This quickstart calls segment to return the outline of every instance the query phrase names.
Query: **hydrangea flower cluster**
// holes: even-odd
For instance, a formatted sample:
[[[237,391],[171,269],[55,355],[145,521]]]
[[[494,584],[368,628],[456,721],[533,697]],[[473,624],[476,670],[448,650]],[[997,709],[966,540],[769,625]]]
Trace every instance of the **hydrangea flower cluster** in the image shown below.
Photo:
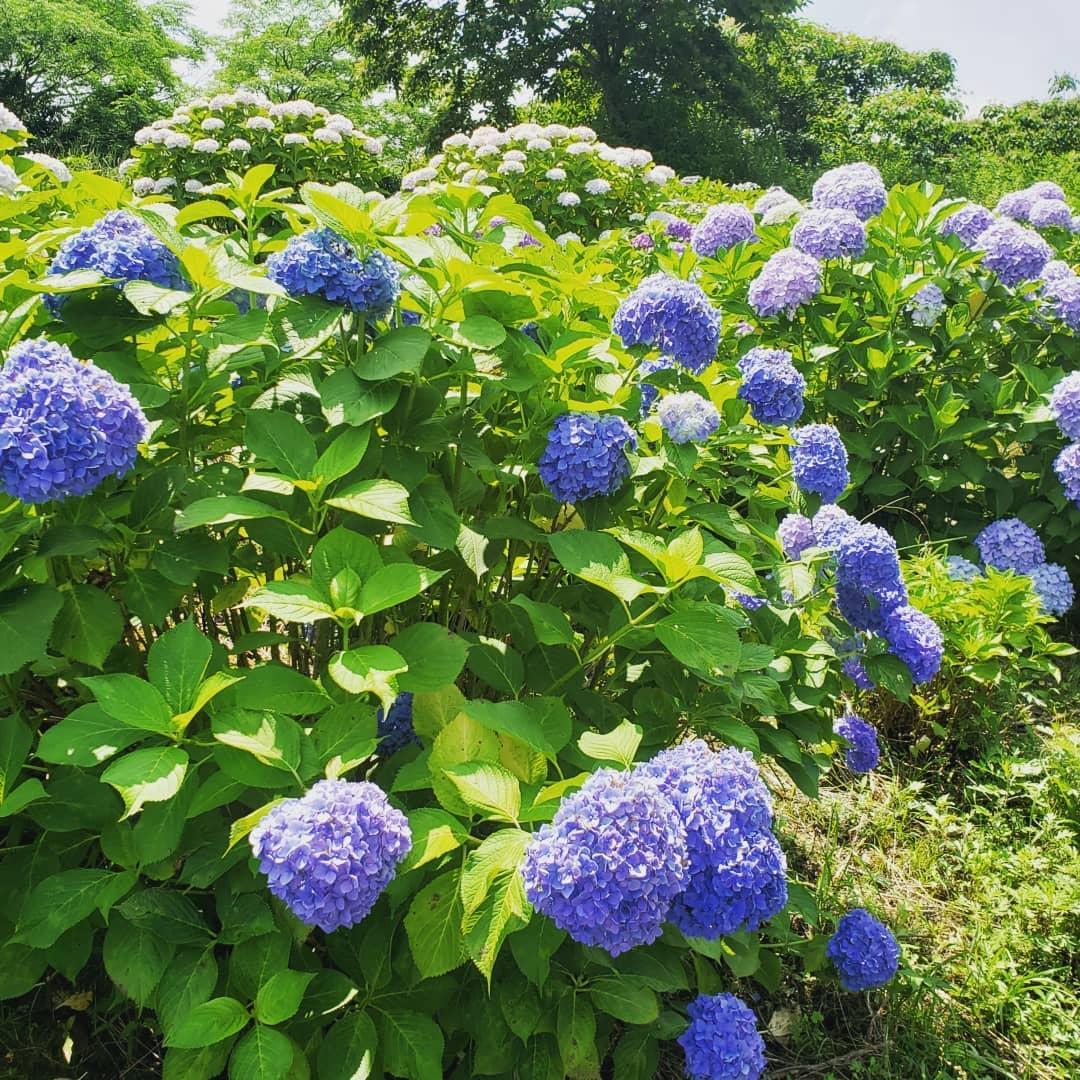
[[[857,714],[848,712],[836,720],[833,729],[847,744],[845,752],[845,763],[852,772],[858,774],[865,774],[877,767],[880,759],[880,750],[877,733],[874,727]]]
[[[1080,372],[1071,372],[1060,380],[1053,388],[1050,395],[1049,406],[1059,429],[1065,438],[1073,440],[1080,439]]]
[[[139,219],[124,211],[113,211],[63,243],[49,267],[49,275],[57,275],[79,270],[93,270],[112,280],[117,288],[129,281],[146,281],[170,289],[181,289],[185,283],[177,258]],[[45,304],[55,316],[60,316],[66,299],[65,294],[45,295]]]
[[[847,534],[859,525],[859,521],[842,509],[832,504],[826,504],[819,509],[812,519],[812,524],[817,546],[834,551]]]
[[[718,430],[720,425],[720,416],[713,403],[694,391],[663,396],[658,407],[659,422],[675,444],[702,443]]]
[[[1019,518],[1007,518],[997,520],[984,528],[974,539],[983,563],[999,570],[1011,570],[1017,573],[1026,574],[1045,562],[1045,549],[1036,532]]]
[[[0,102],[0,132],[11,133],[21,133],[27,130],[21,119],[2,102]]]
[[[971,249],[983,232],[994,223],[994,215],[986,208],[980,204],[970,203],[954,212],[944,219],[937,228],[942,236],[956,235],[965,248]]]
[[[638,366],[637,370],[641,400],[640,412],[642,417],[646,416],[651,410],[659,395],[659,388],[645,381],[647,377],[657,371],[664,370],[669,370],[675,366],[675,361],[668,357],[643,360]]]
[[[860,656],[850,656],[843,661],[841,667],[842,673],[852,681],[858,690],[872,690],[876,685],[866,671]]]
[[[695,253],[703,257],[713,257],[739,244],[755,237],[755,224],[753,216],[743,205],[735,203],[725,203],[710,207],[692,232],[690,243]]]
[[[757,1029],[754,1014],[744,1002],[729,992],[715,995],[699,995],[687,1008],[690,1024],[677,1040],[685,1053],[685,1072],[693,1080],[759,1080],[765,1070],[764,1040]]]
[[[835,503],[848,485],[850,478],[847,466],[847,454],[839,433],[835,427],[825,424],[811,424],[792,430],[794,445],[790,451],[795,482],[802,492],[818,494],[825,503]]]
[[[644,279],[629,297],[621,303],[611,323],[613,332],[621,336],[624,346],[651,345],[693,373],[699,374],[715,359],[720,337],[720,312],[712,306],[702,289],[695,284],[660,272]]]
[[[552,495],[561,502],[575,503],[597,496],[614,494],[629,476],[630,466],[625,449],[636,446],[636,437],[626,421],[618,416],[589,413],[569,412],[559,416],[550,429],[546,447],[538,463],[540,477]]]
[[[784,314],[789,318],[793,318],[798,308],[814,299],[820,291],[822,282],[820,262],[796,248],[784,248],[772,255],[766,262],[750,285],[748,291],[748,302],[760,318]]]
[[[810,209],[801,216],[791,232],[791,244],[807,255],[824,260],[860,256],[866,248],[866,231],[862,220],[851,210],[843,208]]]
[[[1080,332],[1080,277],[1071,271],[1048,280],[1042,291],[1042,299],[1045,307],[1071,330]]]
[[[0,487],[10,495],[30,504],[86,494],[108,477],[125,475],[135,463],[138,445],[146,439],[148,431],[145,415],[127,388],[102,369],[76,359],[66,346],[41,338],[22,341],[12,348],[0,372]]]
[[[1051,201],[1064,204],[1066,200],[1065,191],[1057,184],[1050,181],[1038,181],[1026,188],[1003,195],[995,208],[997,213],[1018,222],[1032,223],[1032,211],[1039,202]]]
[[[974,580],[982,574],[978,566],[962,556],[956,555],[950,555],[945,560],[946,572],[949,578],[956,581],[969,582]]]
[[[801,417],[804,409],[805,379],[795,367],[790,352],[759,347],[750,350],[738,363],[738,369],[743,377],[737,396],[749,404],[752,417],[760,423],[779,426],[794,423]]]
[[[852,992],[875,989],[888,983],[895,975],[899,966],[900,950],[895,938],[886,926],[864,909],[856,908],[844,915],[838,922],[836,930],[827,943],[826,953],[838,972],[842,988]]]
[[[1050,614],[1057,616],[1064,615],[1072,607],[1075,597],[1075,589],[1065,568],[1057,564],[1045,563],[1034,568],[1029,575],[1034,589],[1040,600],[1043,610]]]
[[[413,728],[413,696],[411,692],[400,693],[388,710],[379,709],[377,716],[377,734],[380,741],[378,749],[381,756],[388,757],[409,745],[419,743]]]
[[[299,799],[288,799],[274,806],[250,833],[250,845],[271,892],[282,901],[297,918],[328,933],[342,927],[351,927],[364,919],[395,874],[397,865],[411,849],[412,837],[405,815],[389,804],[384,792],[373,783],[326,779],[318,782]]]
[[[916,685],[929,682],[940,670],[944,649],[944,640],[941,630],[930,616],[906,603],[888,611],[881,633],[888,643],[890,652],[906,664]]]
[[[1029,212],[1029,223],[1036,228],[1053,227],[1071,231],[1072,221],[1072,214],[1067,204],[1056,199],[1048,198],[1042,198],[1035,201],[1032,205]]]
[[[761,217],[777,206],[793,202],[798,203],[797,198],[778,185],[769,188],[758,198],[753,207],[753,212]]]
[[[275,253],[267,260],[267,277],[280,285],[292,296],[316,295],[355,311],[377,318],[386,315],[397,301],[400,291],[400,277],[397,265],[380,251],[373,251],[362,261],[349,242],[327,227],[292,236],[283,250]]]
[[[1064,448],[1055,459],[1053,466],[1055,473],[1063,487],[1067,498],[1080,508],[1080,442],[1073,442]]]
[[[884,210],[887,199],[886,191],[880,174],[874,166],[864,162],[856,162],[826,171],[815,183],[812,190],[812,204],[814,208],[836,208],[849,210],[865,221]]]
[[[863,630],[879,630],[888,612],[908,601],[902,576],[896,543],[885,530],[870,524],[860,524],[846,531],[836,547],[837,596],[845,616],[852,625]]]
[[[983,253],[983,265],[995,272],[1004,284],[1011,287],[1025,281],[1037,278],[1053,254],[1051,247],[1036,233],[1012,221],[999,221],[988,228],[978,239],[975,247]]]
[[[800,558],[803,552],[816,544],[815,532],[813,522],[804,515],[796,513],[789,513],[779,524],[777,531],[777,536],[786,555],[790,558],[796,560]]]
[[[940,287],[933,283],[928,283],[919,290],[910,301],[909,308],[912,322],[916,325],[923,327],[933,326],[940,316],[945,306],[945,297]]]

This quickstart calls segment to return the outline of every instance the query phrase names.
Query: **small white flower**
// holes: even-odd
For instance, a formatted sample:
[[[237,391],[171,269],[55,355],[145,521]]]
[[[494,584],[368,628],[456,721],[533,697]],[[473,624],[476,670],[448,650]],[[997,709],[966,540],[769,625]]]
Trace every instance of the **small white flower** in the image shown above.
[[[674,170],[666,166],[656,166],[644,174],[644,180],[649,183],[662,186],[675,177]]]
[[[787,200],[774,204],[763,215],[762,222],[766,227],[786,222],[792,218],[801,215],[803,208],[799,201],[792,197]]]
[[[139,177],[133,182],[132,189],[136,196],[143,196],[151,194],[155,191],[156,183],[155,179],[150,177]]]
[[[282,116],[292,118],[299,117],[314,118],[319,112],[318,108],[311,102],[304,99],[297,99],[271,105],[268,111],[271,116],[277,117]]]
[[[507,130],[506,134],[509,138],[517,140],[526,140],[542,136],[543,128],[535,123],[524,123],[516,125]]]
[[[0,131],[22,131],[26,130],[25,126],[17,115],[0,102]]]
[[[503,152],[503,161],[511,161],[524,162],[527,156],[525,152],[517,149],[513,149]]]
[[[487,145],[493,145],[497,146],[506,140],[502,132],[495,128],[490,126],[482,126],[475,129],[469,138],[470,144],[476,147]]]
[[[274,128],[274,122],[271,118],[256,115],[248,118],[245,122],[245,127],[249,130],[257,130],[272,131]]]
[[[575,232],[569,231],[561,234],[556,238],[556,242],[561,246],[566,246],[566,244],[572,241],[581,242],[581,237]]]
[[[566,170],[560,167],[554,167],[546,171],[545,175],[548,180],[559,182],[565,181],[567,178],[567,174]]]
[[[308,141],[306,135],[299,133],[286,133],[282,138],[283,145],[289,146],[298,145],[307,145]]]
[[[171,118],[171,123],[175,126],[184,126],[192,123],[192,117],[187,113],[180,111],[176,111]]]
[[[571,191],[562,191],[556,198],[557,203],[561,206],[568,207],[572,207],[580,205],[581,200],[579,195],[575,192]]]
[[[170,131],[166,136],[164,144],[168,149],[186,149],[191,146],[192,141],[189,135],[182,132],[174,131]]]
[[[445,138],[442,143],[443,149],[461,148],[469,145],[470,139],[468,135],[459,132]]]
[[[184,184],[184,190],[189,194],[193,194],[201,192],[203,187],[202,181],[195,179],[187,179]]]
[[[319,127],[313,133],[313,138],[318,142],[325,144],[341,144],[344,139],[340,131],[327,127]]]
[[[324,127],[346,134],[352,133],[354,129],[354,124],[350,118],[341,114],[331,114],[324,123]]]
[[[208,117],[201,122],[200,126],[202,131],[209,132],[222,130],[225,126],[224,120],[217,117]]]
[[[248,141],[242,138],[234,138],[227,144],[227,148],[232,152],[243,153],[250,151],[251,145]]]
[[[220,144],[216,139],[210,138],[204,138],[194,142],[192,147],[194,151],[202,153],[214,153],[220,149]]]
[[[602,195],[610,192],[612,184],[604,178],[594,178],[586,182],[584,186],[586,192],[591,195]]]
[[[137,162],[135,158],[127,158],[118,166],[118,175],[122,177],[126,176],[129,171],[136,166]]]
[[[201,98],[196,98],[189,102],[186,108],[191,109],[201,109],[206,108],[210,105],[208,99],[200,97]]]
[[[597,133],[591,128],[586,126],[571,127],[568,134],[580,141],[590,143],[596,141],[597,137]]]
[[[235,106],[237,103],[237,96],[229,93],[222,93],[212,97],[209,102],[209,107],[216,110]],[[208,128],[203,130],[214,130]]]
[[[234,95],[236,104],[252,107],[268,107],[270,103],[269,98],[260,92],[256,92],[243,90],[237,90]]]
[[[497,168],[498,173],[504,175],[525,173],[525,165],[519,161],[513,160],[503,160]]]
[[[473,168],[461,176],[461,182],[467,185],[476,185],[482,183],[489,175],[485,170]]]
[[[543,128],[543,136],[549,140],[553,140],[557,139],[562,140],[571,137],[571,129],[565,125],[559,124],[549,124]]]
[[[500,149],[498,145],[494,143],[485,143],[478,146],[475,151],[475,157],[479,159],[500,155]]]
[[[0,193],[9,194],[13,194],[19,186],[19,180],[18,176],[11,167],[0,161]]]
[[[325,119],[331,115],[327,108],[320,106],[315,106],[312,116]]]
[[[382,155],[384,147],[383,140],[375,137],[368,137],[364,139],[363,148],[366,152],[374,156]]]
[[[433,168],[437,168],[441,166],[445,160],[445,155],[440,153],[435,155],[428,160],[428,167]]]
[[[544,152],[552,149],[552,142],[546,138],[539,137],[528,140],[526,147],[528,151]]]
[[[176,178],[167,176],[157,179],[154,185],[154,193],[161,194],[176,186]]]
[[[171,118],[158,118],[149,125],[152,129],[156,130],[170,127],[171,123],[172,123]]]
[[[656,210],[649,213],[644,219],[646,223],[661,223],[665,224],[675,219],[674,215],[668,212],[660,210]]]
[[[758,189],[759,185],[752,181],[746,181],[730,185],[731,189],[737,191],[750,191]],[[686,183],[687,178],[683,178],[683,183]]]
[[[143,127],[135,132],[133,137],[135,145],[140,146],[148,144],[151,140],[151,136],[153,135],[154,129],[150,127]]]
[[[575,156],[591,152],[593,148],[590,143],[582,141],[579,141],[568,144],[565,148],[566,153]]]
[[[61,161],[47,154],[32,152],[26,152],[22,156],[51,172],[58,182],[67,184],[72,178],[72,174],[66,165]]]
[[[644,167],[650,164],[653,160],[653,156],[649,151],[642,149],[630,149],[628,154],[629,162],[632,167]],[[675,171],[666,166],[658,166],[657,168],[662,169],[667,173],[670,179],[675,176]]]

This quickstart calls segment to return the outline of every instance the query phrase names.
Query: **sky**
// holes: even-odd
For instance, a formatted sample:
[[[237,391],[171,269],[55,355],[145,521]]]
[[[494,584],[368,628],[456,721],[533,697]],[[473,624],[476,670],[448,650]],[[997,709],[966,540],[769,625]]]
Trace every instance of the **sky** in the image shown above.
[[[1046,96],[1049,81],[1055,73],[1069,72],[1080,77],[1080,0],[1019,0],[810,0],[799,14],[836,30],[891,40],[914,50],[943,49],[957,60],[958,84],[968,112],[974,114],[990,101],[1007,104]],[[190,0],[196,24],[208,31],[218,30],[228,6],[227,0]]]

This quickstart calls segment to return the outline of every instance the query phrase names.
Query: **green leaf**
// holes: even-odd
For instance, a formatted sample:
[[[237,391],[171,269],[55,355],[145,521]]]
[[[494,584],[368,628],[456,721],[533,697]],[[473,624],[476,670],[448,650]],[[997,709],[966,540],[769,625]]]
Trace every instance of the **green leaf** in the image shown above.
[[[165,1046],[181,1048],[197,1048],[217,1043],[243,1029],[248,1024],[249,1016],[241,1002],[231,997],[218,997],[198,1005],[176,1024],[165,1040]]]
[[[362,701],[351,701],[344,705],[334,707],[321,717],[311,732],[312,743],[321,765],[325,767],[328,776],[340,776],[355,767],[369,757],[377,747],[377,720],[375,710]]]
[[[230,828],[227,850],[231,850],[235,845],[248,836],[258,824],[270,811],[284,800],[280,798],[276,798],[235,821]]]
[[[358,466],[366,451],[370,441],[371,428],[369,424],[358,427],[349,427],[339,434],[319,457],[312,471],[313,478],[319,479],[324,485],[328,485],[344,476]]]
[[[741,644],[737,632],[728,621],[711,608],[699,607],[675,612],[659,622],[656,627],[656,635],[672,655],[691,669],[716,679],[732,677],[737,670],[741,653]]]
[[[525,926],[533,913],[525,894],[520,869],[530,835],[518,829],[504,829],[490,835],[468,856],[461,878],[461,891],[463,907],[462,927],[469,955],[489,983],[495,962],[507,935]]]
[[[12,816],[20,812],[31,803],[49,797],[41,781],[36,778],[31,778],[19,784],[7,794],[0,806],[0,819]]]
[[[493,638],[481,638],[479,642],[470,648],[468,656],[468,668],[488,686],[501,695],[517,696],[524,684],[524,664],[521,655],[504,642]]]
[[[337,579],[343,570],[352,570],[362,581],[374,574],[382,565],[378,550],[370,539],[343,527],[337,527],[320,539],[313,549],[311,561],[312,580],[317,590],[324,596],[329,597],[332,582]]]
[[[266,710],[229,709],[215,714],[212,721],[213,738],[224,745],[249,753],[263,764],[291,772],[299,766],[301,730],[293,719]]]
[[[595,1056],[596,1018],[587,994],[571,990],[565,993],[560,1001],[557,1016],[557,1039],[564,1067],[569,1075],[584,1067]]]
[[[650,586],[634,577],[631,572],[629,558],[616,540],[607,534],[580,530],[570,530],[549,535],[548,540],[557,559],[568,572],[617,596],[627,603],[649,590]]]
[[[629,769],[633,763],[635,755],[642,739],[642,729],[625,718],[615,729],[604,735],[589,731],[583,733],[578,740],[579,747],[585,755],[595,760],[616,762],[624,768]]]
[[[464,962],[467,956],[461,929],[463,911],[459,889],[460,873],[456,869],[441,874],[415,895],[405,918],[404,923],[413,959],[423,978],[438,976],[454,969]]]
[[[522,593],[512,599],[511,604],[521,608],[528,618],[538,643],[544,645],[573,644],[574,636],[569,620],[563,611],[555,605],[533,601]]]
[[[298,1010],[308,985],[315,976],[315,972],[300,972],[287,969],[276,973],[265,983],[261,986],[255,1000],[255,1019],[262,1024],[273,1025],[278,1024],[293,1017]]]
[[[442,773],[443,768],[468,762],[483,761],[497,762],[500,752],[499,737],[462,713],[458,713],[435,737],[429,762],[432,786],[439,801],[449,812],[467,816],[471,811],[458,793],[456,785]]]
[[[342,368],[330,375],[319,387],[319,395],[327,422],[332,426],[346,424],[356,427],[365,425],[393,409],[400,395],[402,384],[397,382],[362,383],[350,370]]]
[[[364,646],[335,654],[331,659],[327,669],[330,676],[341,688],[352,694],[373,693],[378,697],[385,710],[391,707],[398,693],[396,676],[407,670],[406,661],[395,650],[383,645]]]
[[[506,339],[506,331],[502,324],[492,318],[482,315],[473,315],[461,322],[456,329],[457,336],[470,344],[483,349],[493,349],[502,344]]]
[[[489,762],[469,762],[445,767],[443,771],[455,786],[462,799],[469,807],[477,809],[489,816],[515,822],[520,811],[521,797],[519,780],[503,766]]]
[[[153,932],[157,937],[174,944],[193,944],[206,943],[211,935],[209,929],[192,901],[178,892],[164,888],[147,888],[128,897],[117,909],[132,926]]]
[[[248,448],[255,456],[286,476],[298,479],[306,479],[314,476],[317,454],[314,439],[295,416],[281,410],[269,409],[253,409],[248,412],[245,427],[245,440]]]
[[[864,658],[864,665],[868,675],[875,684],[889,691],[901,701],[907,701],[913,689],[913,684],[910,670],[904,662],[896,657],[888,654]]]
[[[520,970],[534,986],[541,988],[546,984],[550,971],[550,960],[568,936],[545,916],[534,915],[527,926],[509,938],[511,952]]]
[[[471,701],[462,706],[463,711],[472,720],[497,733],[510,735],[553,760],[569,741],[571,732],[571,718],[564,704],[558,698],[531,698],[523,701],[490,702],[486,701]]]
[[[12,674],[27,663],[44,657],[51,627],[62,605],[62,597],[58,591],[46,585],[32,585],[0,593],[0,675]]]
[[[278,619],[289,622],[309,624],[322,620],[334,618],[334,607],[321,597],[314,587],[295,580],[269,582],[246,597],[241,606],[247,608],[257,608]]]
[[[317,1073],[319,1080],[368,1080],[372,1077],[378,1041],[375,1026],[366,1012],[353,1011],[336,1021],[326,1034],[319,1049],[317,1060]]]
[[[445,571],[432,571],[411,563],[395,563],[380,568],[362,585],[356,607],[365,616],[390,608],[414,598],[444,576]]]
[[[99,869],[81,868],[62,871],[45,878],[30,891],[22,906],[13,940],[41,949],[49,948],[69,929],[97,910],[104,916],[136,883],[137,875],[131,871],[117,873]]]
[[[658,1070],[659,1056],[658,1041],[651,1031],[629,1029],[622,1034],[615,1048],[612,1059],[614,1074],[622,1080],[654,1080]]]
[[[413,728],[418,737],[427,742],[432,742],[436,737],[461,711],[465,703],[465,698],[457,686],[447,684],[437,690],[414,693],[413,704]]]
[[[478,582],[490,568],[487,558],[489,538],[461,523],[453,545]]]
[[[150,683],[158,690],[173,713],[181,713],[190,708],[203,681],[213,653],[213,647],[209,639],[200,633],[192,619],[188,619],[161,636],[150,649],[147,662],[147,672]]]
[[[214,991],[218,975],[218,969],[212,950],[196,949],[181,950],[167,967],[157,987],[155,1009],[167,1033],[196,1006],[208,1000]]]
[[[293,1073],[293,1063],[297,1048],[287,1036],[271,1027],[257,1024],[238,1041],[232,1052],[229,1063],[229,1080],[287,1080]]]
[[[29,729],[18,716],[0,717],[0,803],[4,802],[14,787],[16,780],[27,757],[31,742],[31,734]]]
[[[114,983],[141,1008],[148,1005],[175,951],[174,945],[161,939],[154,933],[133,925],[123,918],[112,918],[104,938],[102,956],[106,971]]]
[[[354,366],[355,373],[363,380],[377,382],[405,373],[419,373],[431,341],[431,335],[419,326],[404,326],[393,330],[379,338]]]
[[[335,497],[325,500],[328,505],[371,519],[386,523],[415,524],[409,509],[407,489],[397,482],[381,479],[361,481],[346,488]]]
[[[100,588],[76,582],[64,596],[63,604],[53,626],[52,645],[59,652],[75,661],[100,669],[113,646],[120,640],[124,626],[122,613],[113,599]]]
[[[265,709],[292,715],[315,715],[325,710],[331,703],[329,698],[318,684],[298,671],[279,664],[269,663],[255,668],[246,674],[243,679],[227,691],[229,703],[255,710]]]
[[[468,833],[457,818],[442,810],[432,807],[423,807],[407,813],[412,842],[409,852],[399,867],[399,874],[422,866],[463,845],[466,841]]]
[[[589,993],[596,1008],[626,1023],[637,1024],[651,1024],[659,1015],[659,1001],[656,994],[643,978],[627,975],[614,975],[595,978],[589,984]]]
[[[129,818],[140,812],[145,803],[167,801],[178,792],[186,774],[189,761],[187,753],[177,747],[168,746],[136,750],[112,762],[102,773],[101,780],[117,790],[124,802],[125,812],[121,820]]]
[[[413,1080],[443,1080],[444,1074],[442,1060],[444,1049],[444,1038],[441,1028],[430,1017],[414,1012],[394,1008],[380,1013],[385,1066],[390,1073]]]
[[[113,719],[130,727],[171,737],[175,733],[172,721],[172,711],[159,690],[146,681],[129,674],[121,673],[84,678],[80,680],[94,696],[103,712]]]
[[[464,640],[436,623],[418,622],[409,626],[393,638],[392,646],[408,665],[408,670],[400,675],[397,681],[400,691],[417,692],[432,692],[454,683],[464,667],[468,646]]]
[[[218,495],[199,499],[177,513],[174,528],[177,533],[200,527],[225,524],[240,521],[266,518],[287,519],[287,514],[256,499],[242,495]]]

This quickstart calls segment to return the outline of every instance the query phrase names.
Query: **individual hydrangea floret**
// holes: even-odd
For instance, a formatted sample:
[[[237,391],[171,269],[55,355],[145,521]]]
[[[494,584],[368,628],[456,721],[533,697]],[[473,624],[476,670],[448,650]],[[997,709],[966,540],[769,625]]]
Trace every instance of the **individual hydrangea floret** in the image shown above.
[[[927,283],[912,298],[908,306],[912,322],[916,325],[923,327],[931,327],[938,320],[945,306],[945,299],[944,294],[940,287],[934,283]]]
[[[916,685],[928,682],[937,674],[943,658],[944,642],[941,630],[930,616],[909,605],[902,605],[888,611],[880,632],[888,643],[890,652],[906,664]]]
[[[860,218],[850,210],[841,208],[823,209],[812,209],[803,214],[793,229],[791,235],[791,244],[808,255],[824,260],[860,256],[867,246],[865,227]]]
[[[962,556],[956,555],[950,555],[945,558],[946,573],[949,578],[956,581],[969,582],[981,576],[982,571],[978,566]]]
[[[692,391],[664,396],[658,407],[659,421],[671,440],[677,444],[696,443],[704,442],[720,428],[720,417],[716,407],[704,397]]]
[[[748,287],[748,302],[760,318],[784,314],[789,318],[793,318],[798,308],[814,299],[821,290],[821,264],[814,258],[795,248],[784,248],[772,255]]]
[[[844,915],[840,920],[826,947],[826,953],[838,972],[842,987],[849,991],[866,991],[885,985],[895,976],[899,966],[900,950],[895,938],[887,927],[864,909],[856,908]]]
[[[31,504],[86,494],[108,477],[125,475],[135,463],[138,445],[146,439],[148,430],[145,415],[127,388],[98,366],[77,360],[66,346],[41,338],[22,341],[12,348],[0,372],[0,487],[11,496]]]
[[[812,424],[791,430],[794,444],[790,451],[795,483],[802,492],[818,494],[825,503],[835,503],[850,481],[847,465],[847,454],[839,433],[834,426],[826,424]]]
[[[400,291],[400,277],[397,265],[380,251],[373,251],[362,260],[349,242],[330,229],[321,228],[293,236],[282,251],[274,253],[267,261],[267,276],[293,296],[315,295],[353,310],[377,317],[385,315],[396,304]]]
[[[849,210],[865,221],[884,210],[887,199],[886,191],[880,174],[875,167],[865,162],[858,162],[827,170],[815,183],[812,190],[812,204],[814,208],[837,208]]]
[[[985,527],[974,539],[983,563],[999,570],[1009,570],[1023,574],[1029,573],[1037,566],[1045,562],[1045,552],[1043,544],[1034,530],[1018,518],[1004,518],[996,521]]]
[[[957,210],[942,221],[938,227],[940,234],[944,236],[956,235],[964,247],[970,249],[986,229],[994,223],[994,216],[987,208],[979,204],[971,203]]]
[[[817,546],[829,550],[835,550],[848,533],[859,526],[859,520],[839,507],[827,503],[819,509],[812,520],[815,539]]]
[[[853,656],[844,660],[841,666],[842,673],[853,682],[857,689],[867,691],[875,688],[875,684],[866,671],[861,657]]]
[[[833,729],[847,744],[845,752],[845,763],[852,772],[859,774],[865,774],[877,767],[880,759],[880,750],[876,729],[859,715],[849,712],[836,720]]]
[[[574,412],[559,415],[549,433],[546,447],[538,463],[540,477],[552,495],[561,502],[575,503],[597,496],[615,494],[631,472],[626,450],[636,445],[636,437],[626,421],[619,416]]]
[[[614,956],[657,940],[674,900],[687,884],[687,833],[673,804],[650,779],[602,768],[590,776],[580,790],[563,799],[552,821],[535,832],[526,850],[521,871],[527,898],[540,913],[550,918],[579,943],[601,947]]]
[[[758,1031],[754,1014],[742,1000],[728,992],[715,995],[700,995],[686,1007],[690,1023],[677,1040],[685,1053],[685,1071],[690,1080],[759,1080],[765,1070],[764,1040]]]
[[[413,728],[413,695],[409,692],[400,693],[388,710],[379,709],[377,715],[377,732],[379,743],[378,751],[381,756],[388,757],[407,746],[419,742]]]
[[[1039,234],[1012,221],[999,221],[987,229],[978,239],[975,248],[983,252],[983,265],[997,274],[1005,285],[1012,286],[1038,277],[1054,251]]]
[[[1074,587],[1065,568],[1055,563],[1044,563],[1030,572],[1032,584],[1044,610],[1051,615],[1062,616],[1072,607],[1075,597]]]
[[[411,848],[411,835],[406,816],[389,804],[384,792],[373,783],[329,779],[318,782],[299,799],[288,799],[276,805],[263,817],[250,835],[250,844],[271,892],[302,922],[329,932],[362,922],[394,876],[397,866]]]
[[[712,257],[738,244],[755,237],[755,225],[753,215],[742,204],[726,203],[710,207],[703,218],[692,231],[690,241],[694,252],[703,257]]]
[[[1058,200],[1044,198],[1036,200],[1030,208],[1029,217],[1029,223],[1036,228],[1055,227],[1071,231],[1072,215],[1067,204]]]
[[[1080,277],[1072,272],[1049,280],[1043,290],[1042,297],[1044,304],[1050,309],[1051,313],[1063,322],[1070,330],[1080,331]]]
[[[804,515],[796,513],[789,513],[779,524],[777,531],[777,537],[781,544],[784,552],[790,559],[799,559],[804,551],[816,545],[813,522]]]
[[[738,391],[738,397],[749,404],[752,417],[760,423],[779,426],[794,423],[801,417],[804,409],[805,380],[792,362],[791,355],[785,350],[772,350],[760,347],[750,350],[740,361],[738,367],[744,377]]]
[[[628,348],[640,344],[653,346],[695,374],[700,373],[715,359],[720,337],[721,315],[698,285],[659,272],[646,278],[619,307],[612,321],[612,329]]]
[[[1055,473],[1065,490],[1066,497],[1080,508],[1080,442],[1073,442],[1063,449],[1054,460],[1053,467]]]

